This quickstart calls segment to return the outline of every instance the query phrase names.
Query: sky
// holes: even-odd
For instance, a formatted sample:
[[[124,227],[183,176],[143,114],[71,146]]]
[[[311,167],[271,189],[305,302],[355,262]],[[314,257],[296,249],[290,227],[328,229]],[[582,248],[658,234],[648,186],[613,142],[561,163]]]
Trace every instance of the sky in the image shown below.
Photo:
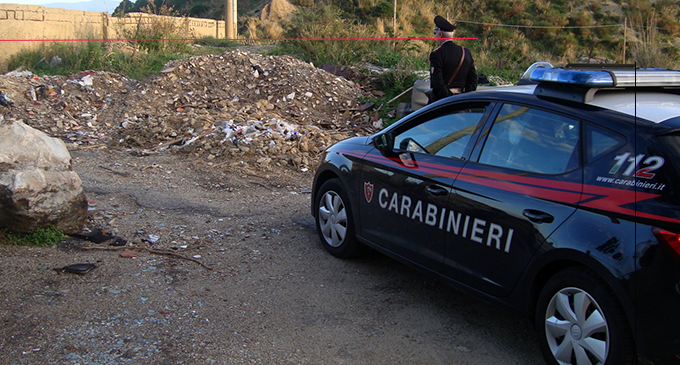
[[[88,0],[0,0],[0,3],[16,4],[31,5],[43,5],[53,3],[70,3],[91,2]],[[106,1],[109,3],[119,3],[119,1]],[[97,1],[102,3],[105,1],[103,0]]]
[[[3,1],[3,3],[17,4],[30,5],[42,5],[53,2],[57,2],[54,0],[9,0],[7,1]],[[81,1],[82,0],[65,0],[59,2],[69,2],[69,3],[73,2],[73,3]]]
[[[54,7],[75,10],[95,11],[102,12],[107,11],[112,12],[122,0],[0,0],[0,3],[31,5],[40,5],[50,7]]]

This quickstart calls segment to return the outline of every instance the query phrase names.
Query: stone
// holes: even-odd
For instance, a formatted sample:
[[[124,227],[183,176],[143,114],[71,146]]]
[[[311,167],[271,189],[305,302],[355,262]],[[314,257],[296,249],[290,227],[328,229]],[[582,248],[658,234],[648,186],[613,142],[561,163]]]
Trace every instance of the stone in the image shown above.
[[[135,251],[131,250],[128,249],[120,253],[120,257],[125,258],[135,258],[139,257],[139,253]]]
[[[0,121],[0,225],[15,232],[32,233],[37,228],[47,228],[52,226],[66,234],[72,234],[82,230],[86,220],[88,205],[80,178],[72,168],[70,155],[63,141],[49,136],[19,121]]]

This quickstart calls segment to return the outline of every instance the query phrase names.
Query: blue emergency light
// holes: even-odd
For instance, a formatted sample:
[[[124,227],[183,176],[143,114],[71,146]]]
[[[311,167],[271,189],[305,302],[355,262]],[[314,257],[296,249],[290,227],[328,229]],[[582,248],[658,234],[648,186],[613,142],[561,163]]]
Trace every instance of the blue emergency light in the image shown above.
[[[554,68],[550,69],[546,68],[537,68],[531,73],[530,78],[531,81],[542,82],[554,82],[558,83],[596,87],[613,87],[615,84],[613,75],[609,72],[604,70],[596,71],[571,70]]]
[[[597,88],[657,87],[680,87],[680,70],[660,69],[623,69],[619,68],[613,69],[587,70],[555,68],[536,68],[530,73],[529,80],[536,82],[549,82]]]

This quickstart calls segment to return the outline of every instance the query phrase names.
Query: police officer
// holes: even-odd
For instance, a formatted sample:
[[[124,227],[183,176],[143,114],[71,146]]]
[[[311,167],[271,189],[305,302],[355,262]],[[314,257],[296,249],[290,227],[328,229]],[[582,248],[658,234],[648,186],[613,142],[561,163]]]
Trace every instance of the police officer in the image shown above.
[[[429,102],[433,102],[448,96],[466,92],[477,90],[477,75],[473,58],[469,50],[461,46],[455,44],[452,39],[456,26],[447,21],[446,19],[438,15],[434,19],[435,26],[434,33],[438,48],[431,52],[429,57],[430,63],[430,86],[432,89],[432,94]]]

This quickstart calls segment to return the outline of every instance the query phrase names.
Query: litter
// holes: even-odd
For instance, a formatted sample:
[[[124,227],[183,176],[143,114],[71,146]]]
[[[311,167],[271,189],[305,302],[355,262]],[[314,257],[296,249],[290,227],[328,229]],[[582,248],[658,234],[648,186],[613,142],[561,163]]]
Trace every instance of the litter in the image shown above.
[[[117,237],[110,234],[104,233],[100,228],[96,228],[89,231],[82,231],[74,234],[71,236],[78,238],[98,244],[100,244],[113,239]]]
[[[72,273],[76,274],[83,275],[91,271],[98,266],[94,264],[86,263],[79,263],[81,264],[76,264],[65,266],[61,268],[55,268],[54,270],[61,273]]]
[[[12,107],[14,104],[11,99],[9,93],[8,95],[5,91],[1,91],[3,92],[0,92],[0,105],[4,106],[5,107]]]

